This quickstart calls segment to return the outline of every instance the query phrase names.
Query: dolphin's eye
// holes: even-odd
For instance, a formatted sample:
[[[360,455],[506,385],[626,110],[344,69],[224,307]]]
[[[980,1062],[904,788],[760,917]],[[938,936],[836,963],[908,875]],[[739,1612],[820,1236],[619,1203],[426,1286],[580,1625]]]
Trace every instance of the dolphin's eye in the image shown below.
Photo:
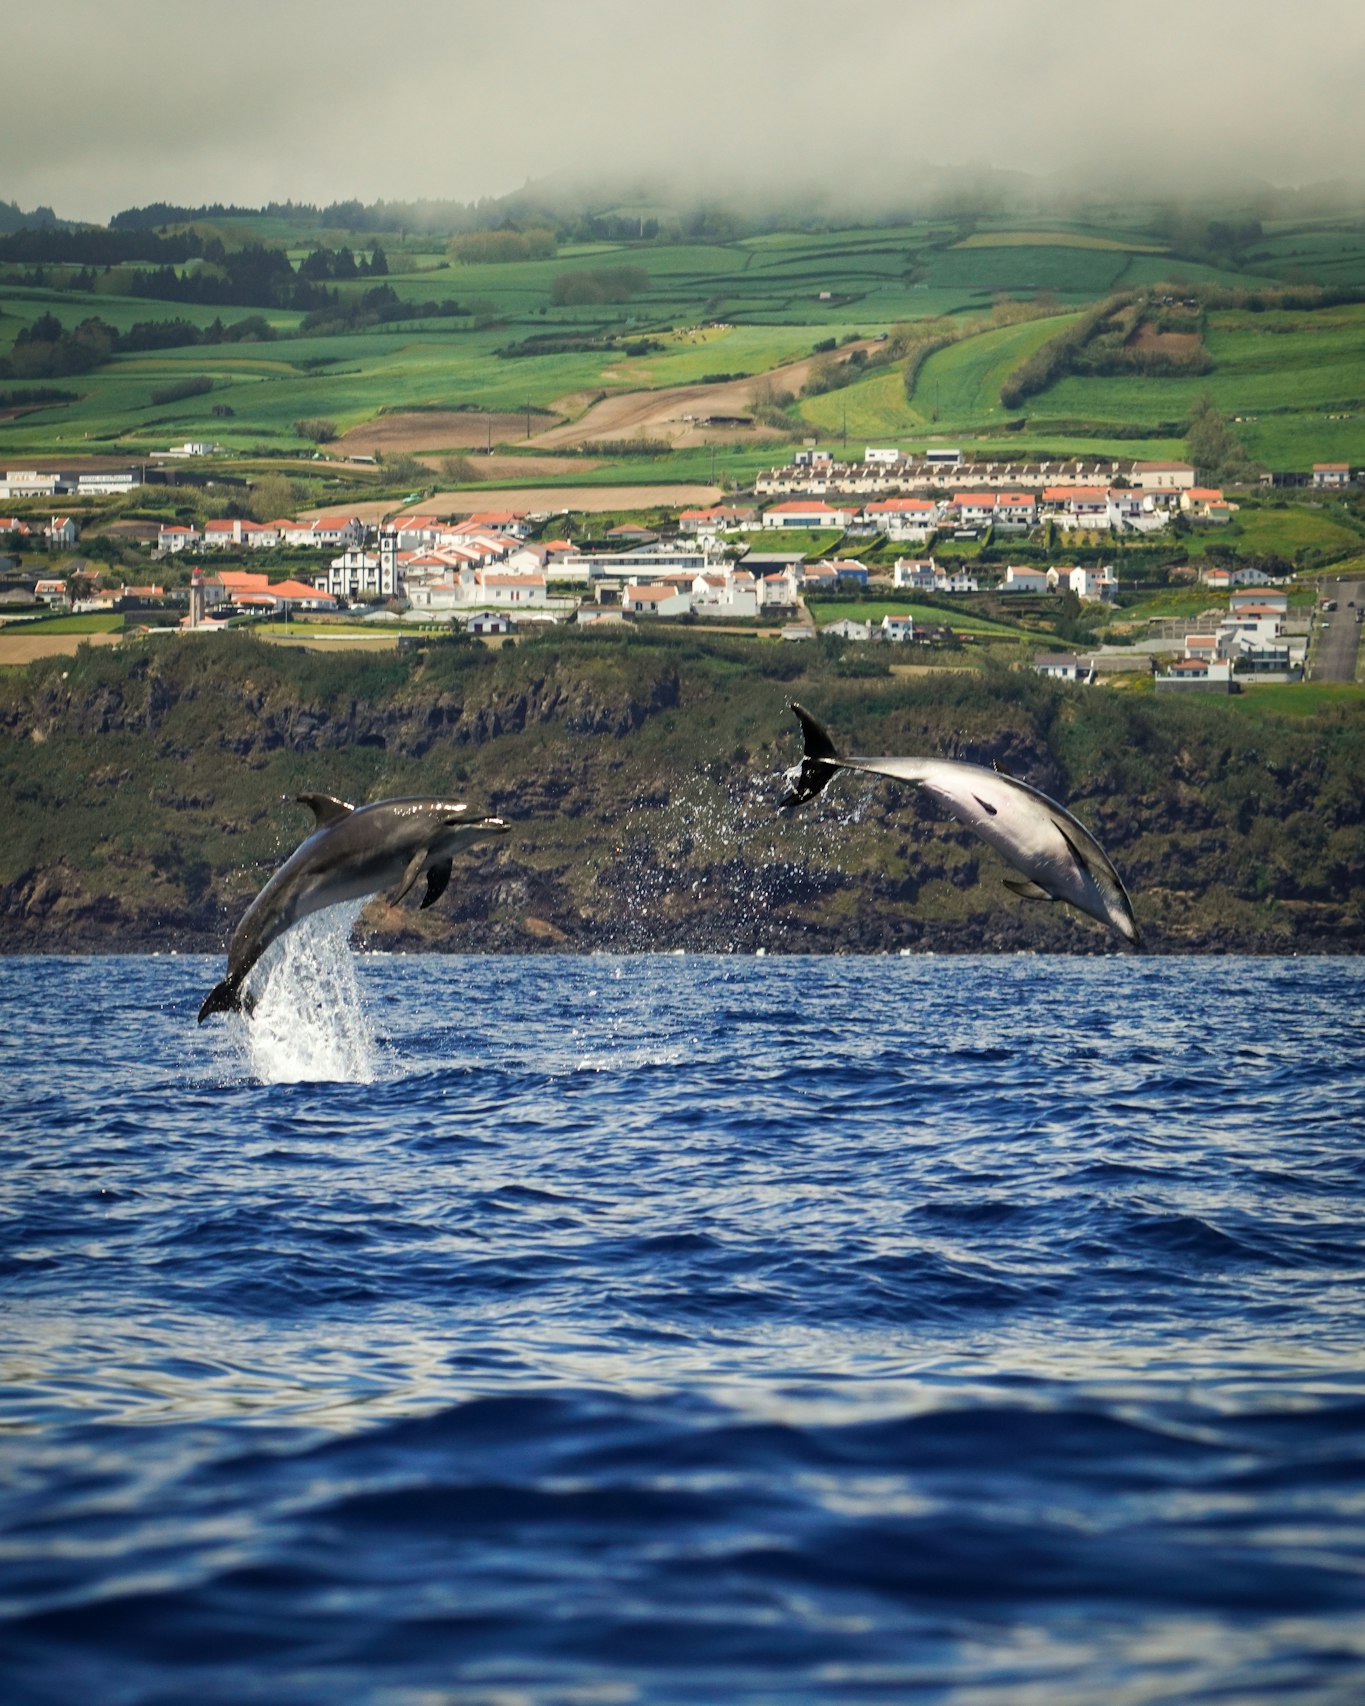
[[[993,816],[998,815],[998,809],[993,805],[979,796],[972,795],[976,802],[988,815]]]

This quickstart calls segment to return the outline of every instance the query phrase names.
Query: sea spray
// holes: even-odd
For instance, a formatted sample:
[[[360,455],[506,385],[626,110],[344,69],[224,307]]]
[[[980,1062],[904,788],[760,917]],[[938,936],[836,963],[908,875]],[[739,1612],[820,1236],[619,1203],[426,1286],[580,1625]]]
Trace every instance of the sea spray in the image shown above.
[[[267,974],[262,985],[259,971],[253,981],[261,990],[253,1016],[240,1024],[252,1075],[263,1083],[313,1081],[372,1082],[377,1075],[377,1050],[348,938],[363,903],[351,902],[324,910],[301,921],[280,939],[261,968]]]

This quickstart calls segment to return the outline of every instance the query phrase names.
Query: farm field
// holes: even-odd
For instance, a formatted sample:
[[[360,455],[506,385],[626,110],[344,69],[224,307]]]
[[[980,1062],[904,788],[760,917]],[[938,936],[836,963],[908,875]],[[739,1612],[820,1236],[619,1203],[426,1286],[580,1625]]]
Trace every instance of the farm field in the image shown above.
[[[879,624],[884,615],[910,615],[917,622],[932,626],[950,625],[955,631],[1005,639],[1025,640],[1037,637],[1022,628],[980,617],[960,614],[955,610],[916,603],[912,596],[905,599],[872,599],[856,600],[822,599],[807,602],[807,607],[818,628],[841,620],[872,621]]]
[[[41,315],[52,314],[68,331],[94,314],[124,335],[136,322],[182,320],[202,328],[260,313],[277,335],[271,342],[198,344],[116,356],[100,369],[52,381],[74,400],[40,403],[0,379],[0,461],[89,454],[144,456],[187,439],[210,439],[233,457],[282,458],[316,454],[296,423],[321,420],[335,430],[343,454],[423,457],[435,475],[442,455],[525,447],[554,453],[596,440],[669,439],[677,448],[647,459],[596,456],[575,466],[500,457],[475,470],[493,484],[743,483],[805,429],[826,442],[950,442],[994,454],[1180,455],[1184,422],[1201,396],[1209,395],[1253,458],[1271,467],[1304,468],[1319,460],[1360,460],[1365,427],[1365,304],[1294,310],[1213,309],[1206,318],[1212,372],[1194,377],[1064,377],[1007,417],[998,397],[1004,379],[1084,305],[1113,289],[1160,282],[1231,285],[1248,292],[1296,277],[1365,285],[1365,235],[1352,220],[1280,222],[1223,265],[1144,226],[1157,212],[1134,205],[1070,219],[934,219],[833,231],[782,231],[678,242],[566,241],[550,259],[468,265],[446,257],[441,236],[385,236],[384,293],[401,304],[455,304],[460,312],[345,329],[344,312],[363,311],[374,277],[337,281],[338,311],[301,336],[301,312],[161,301],[124,294],[140,268],[122,265],[96,277],[94,290],[58,289],[77,269],[0,267],[0,355]],[[953,315],[963,324],[1009,297],[1052,304],[1065,311],[971,334],[925,360],[907,402],[899,362],[817,396],[800,396],[817,345],[879,354],[875,339],[901,323]],[[201,235],[281,244],[298,264],[323,241],[366,258],[377,239],[253,215],[202,222]],[[630,274],[624,300],[581,300],[611,270]],[[772,413],[772,391],[798,394],[790,418]],[[169,395],[190,380],[203,388],[188,398]]]
[[[1232,543],[1244,552],[1273,554],[1292,560],[1298,552],[1317,549],[1339,554],[1363,543],[1360,532],[1332,514],[1326,506],[1311,508],[1301,502],[1281,507],[1270,505],[1241,507],[1226,527],[1205,530],[1198,536],[1197,543],[1204,546]]]

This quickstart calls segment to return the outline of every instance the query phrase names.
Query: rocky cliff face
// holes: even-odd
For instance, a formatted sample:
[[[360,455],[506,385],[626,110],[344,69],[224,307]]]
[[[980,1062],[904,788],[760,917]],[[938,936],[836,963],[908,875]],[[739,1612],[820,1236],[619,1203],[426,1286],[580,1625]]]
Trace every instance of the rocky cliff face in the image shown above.
[[[314,789],[358,800],[398,794],[453,794],[510,819],[514,834],[461,860],[447,895],[428,913],[371,902],[358,933],[377,945],[454,950],[933,951],[1112,951],[1105,932],[1061,907],[1020,902],[1002,888],[1000,861],[907,788],[848,777],[805,816],[777,818],[778,773],[798,752],[784,703],[794,690],[825,707],[861,750],[952,751],[986,762],[995,757],[1076,809],[1117,861],[1155,951],[1360,951],[1365,945],[1365,835],[1356,777],[1365,749],[1353,719],[1270,730],[1218,706],[1128,704],[1109,690],[1059,692],[1031,681],[954,677],[909,684],[839,681],[823,658],[740,644],[528,646],[498,654],[459,648],[379,661],[280,655],[252,641],[219,642],[87,657],[10,682],[0,702],[0,759],[8,808],[0,825],[0,951],[219,950],[251,897],[310,827],[292,795]]]

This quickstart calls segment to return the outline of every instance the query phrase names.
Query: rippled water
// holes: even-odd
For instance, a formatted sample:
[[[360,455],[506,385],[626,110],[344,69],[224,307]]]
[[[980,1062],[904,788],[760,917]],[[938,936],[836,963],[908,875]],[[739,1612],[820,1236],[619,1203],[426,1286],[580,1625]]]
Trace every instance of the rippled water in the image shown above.
[[[1365,1698],[1365,965],[1349,960],[349,958],[326,923],[293,943],[256,1022],[193,1023],[222,962],[171,958],[0,961],[5,1166],[0,1229],[0,1694],[9,1702],[705,1702],[1353,1700]]]

